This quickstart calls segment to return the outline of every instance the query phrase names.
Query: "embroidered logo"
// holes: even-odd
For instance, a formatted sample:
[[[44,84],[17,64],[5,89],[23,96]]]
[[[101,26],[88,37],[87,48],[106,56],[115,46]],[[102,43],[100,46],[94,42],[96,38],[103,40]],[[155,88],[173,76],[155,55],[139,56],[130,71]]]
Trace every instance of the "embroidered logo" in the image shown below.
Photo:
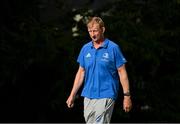
[[[104,53],[103,55],[103,59],[104,58],[108,59],[109,58],[109,54],[108,53]]]
[[[86,58],[90,58],[91,56],[91,54],[89,52],[86,56]]]
[[[104,53],[102,56],[101,61],[109,62],[108,61],[110,60],[108,60],[109,58],[109,54],[108,53]]]

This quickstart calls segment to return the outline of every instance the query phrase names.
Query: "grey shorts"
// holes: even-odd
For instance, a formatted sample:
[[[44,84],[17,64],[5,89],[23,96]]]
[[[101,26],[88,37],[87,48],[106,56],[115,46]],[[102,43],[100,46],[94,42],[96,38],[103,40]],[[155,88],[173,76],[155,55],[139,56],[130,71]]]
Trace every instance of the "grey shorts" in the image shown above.
[[[84,116],[86,123],[110,123],[111,118],[114,106],[115,101],[114,100],[110,98],[94,99],[90,99],[85,97],[84,100]]]

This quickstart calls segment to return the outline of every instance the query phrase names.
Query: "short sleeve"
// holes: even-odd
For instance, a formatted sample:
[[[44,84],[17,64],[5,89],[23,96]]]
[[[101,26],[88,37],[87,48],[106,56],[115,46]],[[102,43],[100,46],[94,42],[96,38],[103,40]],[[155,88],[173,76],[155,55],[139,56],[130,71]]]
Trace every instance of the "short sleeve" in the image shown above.
[[[78,62],[80,66],[84,68],[85,67],[84,60],[84,46],[81,50],[77,59],[77,63]]]
[[[115,46],[117,47],[114,47],[114,52],[115,60],[116,68],[118,68],[127,62],[127,61],[123,55],[121,50],[119,46]]]

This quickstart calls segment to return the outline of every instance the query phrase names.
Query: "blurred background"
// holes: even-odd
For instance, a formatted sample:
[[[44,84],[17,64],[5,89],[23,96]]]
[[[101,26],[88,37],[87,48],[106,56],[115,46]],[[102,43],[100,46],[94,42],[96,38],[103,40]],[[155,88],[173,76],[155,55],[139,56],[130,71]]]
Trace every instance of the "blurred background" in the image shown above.
[[[31,0],[27,1],[23,0],[1,0],[0,9],[1,18],[0,21],[0,122],[33,122],[72,123],[81,123],[85,122],[83,116],[83,99],[80,95],[81,89],[79,90],[74,108],[68,109],[65,102],[70,93],[78,66],[76,60],[82,46],[90,40],[86,28],[87,16],[99,16],[104,20],[106,27],[106,31],[105,35],[111,40],[115,41],[121,48],[128,62],[126,66],[128,72],[132,94],[133,108],[130,113],[125,113],[122,109],[122,94],[121,90],[113,113],[112,122],[116,123],[125,122],[180,122],[180,98],[179,94],[180,82],[180,56],[180,0],[165,0],[161,1],[155,0],[68,0]]]

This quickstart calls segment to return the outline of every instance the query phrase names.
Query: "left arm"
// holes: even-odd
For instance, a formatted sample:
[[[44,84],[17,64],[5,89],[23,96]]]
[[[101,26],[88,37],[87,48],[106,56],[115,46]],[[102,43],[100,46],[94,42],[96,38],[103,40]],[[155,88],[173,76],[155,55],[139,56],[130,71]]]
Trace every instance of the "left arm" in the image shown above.
[[[118,72],[120,80],[121,85],[122,85],[124,96],[123,105],[123,109],[126,111],[124,112],[129,112],[131,110],[132,106],[132,104],[130,96],[130,89],[128,77],[126,70],[125,65],[122,65],[122,66],[118,68]]]

